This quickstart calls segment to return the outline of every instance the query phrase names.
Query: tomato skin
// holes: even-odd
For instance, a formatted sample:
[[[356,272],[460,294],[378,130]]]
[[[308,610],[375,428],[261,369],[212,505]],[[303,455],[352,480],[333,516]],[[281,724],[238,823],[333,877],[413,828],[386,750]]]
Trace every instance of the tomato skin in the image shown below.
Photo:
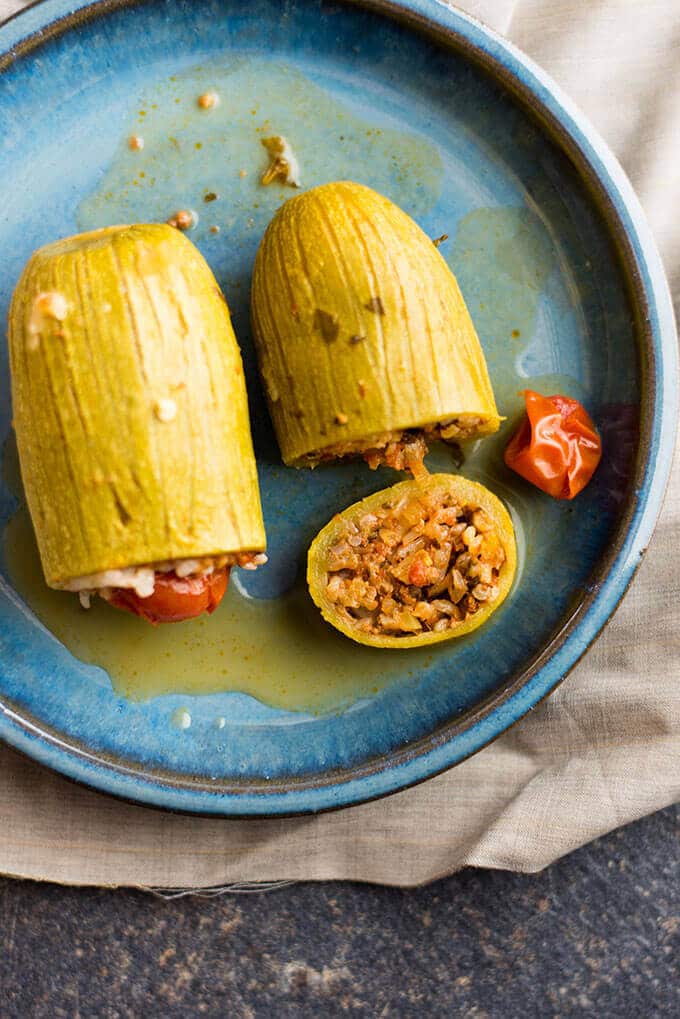
[[[210,614],[216,609],[223,597],[227,587],[229,576],[229,569],[225,567],[205,576],[180,578],[174,572],[164,573],[156,573],[154,592],[148,598],[142,598],[132,590],[121,588],[115,589],[108,602],[118,608],[142,617],[154,625],[161,623],[179,622],[194,618],[205,612]]]
[[[544,396],[531,390],[524,390],[526,416],[506,447],[504,458],[506,465],[540,489],[556,499],[572,499],[582,491],[591,479],[600,461],[602,452],[601,439],[593,422],[584,408],[578,401],[561,395]]]

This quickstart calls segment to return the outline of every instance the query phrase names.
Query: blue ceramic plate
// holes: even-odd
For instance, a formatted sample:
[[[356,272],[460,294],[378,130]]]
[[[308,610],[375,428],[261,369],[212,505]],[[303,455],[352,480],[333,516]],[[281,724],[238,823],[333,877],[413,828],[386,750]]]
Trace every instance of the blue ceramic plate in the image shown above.
[[[586,650],[620,600],[649,541],[668,475],[676,412],[675,331],[663,269],[637,202],[619,166],[586,121],[539,68],[481,25],[435,1],[321,3],[317,0],[206,0],[194,3],[171,0],[45,0],[0,28],[0,316],[4,319],[13,285],[32,249],[57,237],[103,223],[161,219],[187,205],[200,213],[193,237],[213,266],[229,298],[245,357],[271,559],[266,570],[240,579],[207,629],[136,637],[122,622],[119,639],[132,642],[127,665],[95,631],[105,623],[105,605],[88,617],[62,595],[37,595],[22,571],[33,554],[30,533],[15,517],[21,498],[13,460],[6,356],[0,354],[0,437],[6,440],[0,518],[5,534],[0,593],[0,737],[49,767],[105,791],[157,806],[223,815],[260,815],[313,811],[365,801],[420,781],[478,751],[547,695]],[[393,475],[356,466],[299,472],[282,468],[252,362],[247,312],[250,271],[258,238],[286,190],[258,187],[265,133],[285,133],[298,153],[305,186],[346,177],[370,184],[404,206],[432,236],[450,235],[441,250],[455,269],[484,345],[501,412],[510,418],[504,434],[467,450],[462,470],[494,487],[511,505],[520,541],[521,569],[514,592],[492,622],[472,637],[427,651],[383,652],[357,648],[320,622],[303,589],[302,566],[308,540],[336,509],[391,482]],[[572,504],[554,503],[505,470],[500,453],[527,386],[581,397],[603,430],[605,458],[591,486]],[[166,693],[143,700],[121,696],[153,670],[167,673],[167,689],[219,689],[214,650],[223,655],[223,684],[244,692]],[[214,111],[199,111],[196,97],[215,88],[222,101]],[[125,141],[133,133],[144,137],[145,148],[133,153]],[[451,469],[451,454],[438,450],[430,463]],[[190,666],[177,641],[196,650]]]

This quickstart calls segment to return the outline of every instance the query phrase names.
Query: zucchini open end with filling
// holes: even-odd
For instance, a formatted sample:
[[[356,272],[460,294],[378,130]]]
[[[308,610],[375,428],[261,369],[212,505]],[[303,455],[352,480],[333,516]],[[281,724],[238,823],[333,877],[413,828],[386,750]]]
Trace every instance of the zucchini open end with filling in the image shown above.
[[[482,485],[456,475],[438,474],[419,480],[406,481],[369,496],[335,516],[319,533],[309,549],[307,578],[311,596],[325,619],[346,636],[359,643],[382,648],[411,648],[459,637],[480,627],[503,602],[512,584],[516,568],[516,545],[511,518],[501,501]]]
[[[382,464],[417,474],[429,444],[436,440],[458,443],[496,432],[500,421],[482,347],[455,277],[432,241],[405,212],[369,187],[346,181],[322,185],[289,199],[277,212],[262,239],[255,262],[252,291],[253,333],[272,419],[285,464],[312,468],[319,463],[354,458],[364,458],[373,469]]]

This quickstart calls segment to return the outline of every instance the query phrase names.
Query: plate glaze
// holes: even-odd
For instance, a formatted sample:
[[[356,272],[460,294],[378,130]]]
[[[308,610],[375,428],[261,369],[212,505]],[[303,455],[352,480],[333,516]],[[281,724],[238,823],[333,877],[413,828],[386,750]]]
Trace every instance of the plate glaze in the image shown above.
[[[582,654],[617,605],[649,540],[669,470],[676,412],[676,346],[672,312],[662,267],[630,185],[596,134],[548,78],[516,50],[465,16],[431,0],[333,4],[313,0],[183,3],[159,0],[89,4],[46,0],[0,28],[0,155],[5,202],[0,224],[0,315],[4,318],[12,287],[31,249],[78,228],[134,218],[164,218],[181,204],[199,208],[199,224],[193,234],[226,290],[244,353],[272,565],[258,575],[244,576],[231,600],[245,599],[257,622],[249,636],[255,671],[272,670],[272,684],[300,667],[318,623],[299,591],[305,545],[333,510],[389,483],[390,474],[357,466],[299,472],[282,468],[253,365],[247,315],[250,268],[261,229],[286,192],[257,189],[258,128],[289,133],[301,161],[304,187],[343,176],[371,184],[405,207],[432,236],[451,235],[442,252],[455,270],[485,348],[501,414],[516,416],[522,386],[565,391],[583,399],[603,431],[605,459],[592,484],[573,504],[552,503],[504,470],[501,454],[505,433],[467,451],[463,472],[490,484],[511,505],[523,557],[518,583],[504,606],[482,632],[427,652],[364,652],[324,627],[313,637],[328,643],[329,676],[340,667],[353,690],[375,696],[320,698],[315,713],[268,706],[246,694],[166,695],[139,702],[119,696],[103,670],[79,661],[42,626],[12,586],[11,547],[4,552],[0,598],[0,737],[41,762],[104,791],[165,808],[241,816],[314,811],[364,801],[422,780],[482,748],[550,692]],[[296,625],[278,654],[262,659],[258,632],[284,597],[293,597]],[[191,97],[218,82],[223,122],[187,111]],[[124,140],[135,129],[145,136],[151,186],[141,185]],[[0,438],[8,435],[10,414],[5,350],[0,365]],[[7,480],[0,489],[0,522],[3,528],[18,506]],[[430,462],[439,469],[453,466],[441,450]],[[253,153],[244,184],[237,169]],[[220,197],[208,206],[203,197],[213,187]]]

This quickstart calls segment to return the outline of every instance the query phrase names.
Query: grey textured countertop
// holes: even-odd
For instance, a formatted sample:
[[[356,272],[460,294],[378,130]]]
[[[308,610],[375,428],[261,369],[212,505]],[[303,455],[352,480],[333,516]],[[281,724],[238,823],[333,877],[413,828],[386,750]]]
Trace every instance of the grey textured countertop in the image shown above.
[[[66,888],[0,879],[0,1015],[3,1019],[51,1017],[216,1016],[244,1017],[410,1016],[523,1017],[589,1016],[645,1019],[680,1015],[680,808],[671,808],[597,841],[536,876],[468,870],[418,890],[405,890],[347,884],[301,884],[266,894],[189,897],[168,901],[137,891]]]

